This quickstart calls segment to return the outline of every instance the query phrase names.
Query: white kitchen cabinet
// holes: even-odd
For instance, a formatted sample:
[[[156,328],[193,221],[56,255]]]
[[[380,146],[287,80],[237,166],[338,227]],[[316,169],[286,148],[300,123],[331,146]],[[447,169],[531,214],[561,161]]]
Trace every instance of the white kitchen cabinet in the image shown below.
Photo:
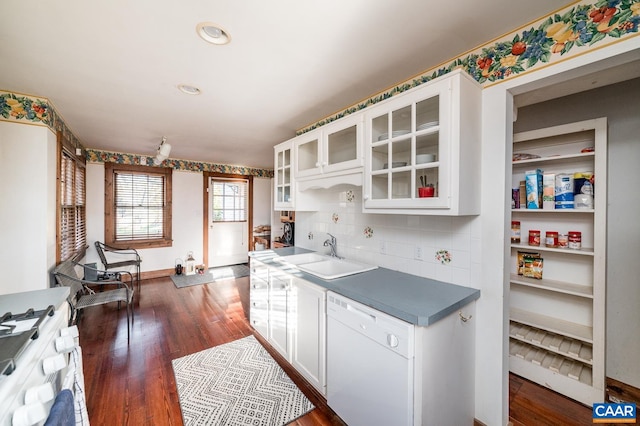
[[[363,211],[371,213],[425,214],[440,215],[479,215],[480,203],[480,142],[481,120],[481,87],[461,69],[446,75],[382,102],[365,110],[365,166],[363,200]]]
[[[332,174],[341,174],[353,171],[362,172],[363,161],[362,144],[362,114],[353,114],[299,136],[293,139],[295,176],[298,182],[319,177],[326,177]]]
[[[250,324],[304,377],[320,392],[326,395],[326,290],[314,284],[292,276],[278,268],[270,267],[252,258],[251,263],[250,312]]]
[[[249,317],[252,327],[261,335],[268,340],[269,304],[269,268],[263,263],[252,258],[250,262],[250,308]]]
[[[291,288],[291,282],[292,278],[287,274],[275,268],[270,268],[269,275],[269,309],[268,332],[268,341],[287,361],[291,362],[291,336],[292,330],[290,322],[290,307],[291,301],[289,295]]]
[[[572,176],[577,172],[592,172],[595,177],[593,208],[537,209],[518,208],[511,211],[511,220],[520,222],[521,243],[511,243],[509,356],[511,371],[590,406],[605,399],[605,323],[606,251],[607,128],[606,119],[602,118],[514,134],[513,152],[520,158],[527,158],[521,154],[540,157],[513,161],[512,172],[513,188],[518,188],[527,171],[538,169],[549,175],[567,174]],[[556,231],[563,235],[573,230],[581,232],[581,249],[545,247],[545,235],[547,231]],[[543,258],[541,279],[526,277],[518,267],[518,252],[532,252]],[[540,230],[541,242],[539,247],[528,245],[529,230]]]
[[[286,141],[274,147],[274,210],[292,210],[295,205],[294,189],[295,191],[294,173],[292,151],[292,141]]]
[[[295,369],[307,379],[322,395],[326,395],[326,290],[305,280],[293,278],[292,291],[288,294],[291,300],[290,323],[292,330],[291,362]]]

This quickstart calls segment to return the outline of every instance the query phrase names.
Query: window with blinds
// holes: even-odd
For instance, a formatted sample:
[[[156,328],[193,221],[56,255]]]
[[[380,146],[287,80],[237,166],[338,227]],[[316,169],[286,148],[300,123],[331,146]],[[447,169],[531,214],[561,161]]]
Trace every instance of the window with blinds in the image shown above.
[[[105,228],[105,239],[109,245],[132,247],[157,247],[170,245],[171,241],[171,169],[138,166],[122,165],[107,163],[105,167],[105,175],[107,186],[105,201],[105,212],[107,216]]]
[[[248,181],[244,180],[221,180],[213,179],[210,187],[213,187],[212,202],[212,218],[213,222],[238,222],[247,220],[248,192]]]
[[[60,261],[71,259],[84,252],[86,245],[86,209],[85,204],[86,200],[85,171],[85,166],[67,153],[66,151],[62,150],[60,168],[60,188],[59,237],[59,243]]]

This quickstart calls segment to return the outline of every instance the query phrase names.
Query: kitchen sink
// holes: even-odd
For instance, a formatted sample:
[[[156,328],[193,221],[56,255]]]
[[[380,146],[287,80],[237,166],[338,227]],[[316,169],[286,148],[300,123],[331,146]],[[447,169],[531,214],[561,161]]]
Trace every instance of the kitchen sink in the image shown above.
[[[300,270],[323,279],[329,280],[356,274],[372,270],[378,268],[375,266],[361,263],[344,259],[335,258],[330,256],[317,253],[303,253],[299,254],[279,257],[275,260],[284,264],[293,266]]]
[[[329,280],[343,277],[377,269],[377,266],[365,264],[344,259],[328,258],[330,259],[310,263],[306,263],[298,265],[298,269],[323,279]]]
[[[304,253],[300,254],[286,256],[282,256],[276,259],[278,262],[285,263],[292,265],[297,265],[309,263],[322,261],[330,259],[329,256],[316,253]]]

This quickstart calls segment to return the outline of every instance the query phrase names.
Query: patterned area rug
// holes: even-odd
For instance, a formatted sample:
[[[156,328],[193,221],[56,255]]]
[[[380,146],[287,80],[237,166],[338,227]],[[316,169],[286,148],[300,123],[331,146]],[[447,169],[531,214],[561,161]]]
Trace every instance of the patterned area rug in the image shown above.
[[[177,359],[172,360],[184,425],[284,425],[305,414],[316,407],[312,404],[253,336],[250,336]]]
[[[211,268],[205,274],[185,275],[171,275],[170,277],[175,285],[175,286],[179,288],[210,283],[219,280],[233,278],[238,278],[250,275],[250,268],[245,264],[238,264],[240,265],[235,265]]]

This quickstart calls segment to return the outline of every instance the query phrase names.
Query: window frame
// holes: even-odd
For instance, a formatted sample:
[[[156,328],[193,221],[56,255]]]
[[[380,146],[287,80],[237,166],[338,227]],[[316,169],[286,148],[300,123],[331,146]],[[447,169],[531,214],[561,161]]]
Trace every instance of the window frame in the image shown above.
[[[87,215],[86,194],[87,190],[86,181],[86,159],[82,154],[82,149],[78,155],[74,142],[61,131],[56,131],[57,145],[57,157],[56,171],[57,175],[56,186],[56,259],[57,263],[67,260],[78,260],[85,256],[87,247]],[[72,180],[71,184],[64,187],[70,190],[71,204],[63,204],[66,193],[62,188],[67,176],[63,176],[63,164],[67,160],[73,165]],[[69,255],[64,255],[63,248],[67,239],[63,238],[64,230],[73,228],[73,238],[72,247]],[[80,170],[82,170],[81,183],[81,188],[79,188],[77,177]],[[73,214],[69,215],[62,214],[66,210],[73,210]],[[65,223],[65,218],[72,219],[74,223],[70,224]]]
[[[225,187],[229,184],[238,183],[244,185],[243,196],[236,195],[231,197],[223,189],[223,195],[220,195],[223,199],[223,204],[227,205],[224,201],[229,198],[233,198],[233,200],[244,199],[244,204],[242,209],[234,208],[228,208],[224,207],[221,209],[217,209],[214,207],[216,195],[215,192],[211,194],[210,202],[211,218],[210,217],[211,224],[222,223],[248,222],[249,210],[249,180],[245,178],[231,178],[211,177],[210,179],[213,185],[217,183],[223,184]],[[235,216],[236,212],[242,211],[245,217],[242,219],[226,220],[228,219],[216,220],[215,217],[215,211],[222,211],[224,216],[224,211],[233,211]]]
[[[172,168],[131,165],[107,162],[105,165],[105,208],[104,239],[106,244],[112,247],[123,249],[130,248],[140,249],[166,247],[172,247]],[[147,175],[160,175],[164,177],[165,193],[165,197],[163,211],[163,236],[160,238],[128,240],[116,240],[115,231],[115,174],[119,172],[129,172],[134,174]]]

